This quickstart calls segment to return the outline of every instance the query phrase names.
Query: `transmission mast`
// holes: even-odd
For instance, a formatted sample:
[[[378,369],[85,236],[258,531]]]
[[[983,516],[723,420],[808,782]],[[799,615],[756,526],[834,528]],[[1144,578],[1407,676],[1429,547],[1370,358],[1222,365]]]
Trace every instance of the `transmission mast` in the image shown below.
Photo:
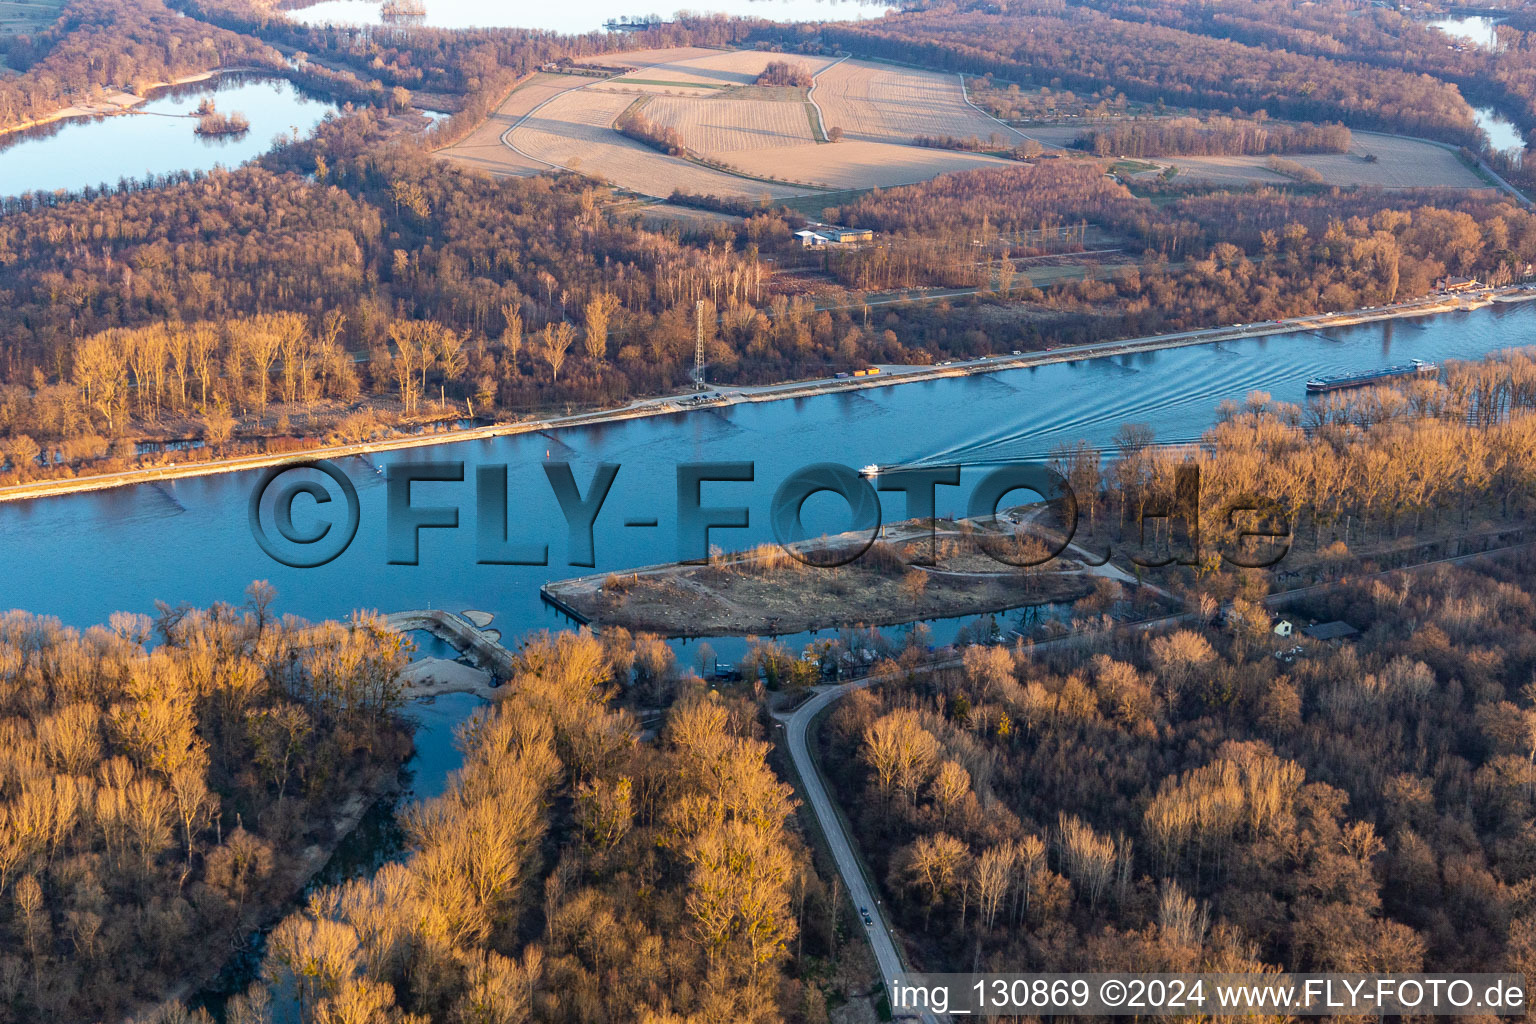
[[[705,390],[705,363],[704,359],[706,303],[701,298],[696,305],[696,343],[695,362],[692,374],[692,378],[697,390]]]

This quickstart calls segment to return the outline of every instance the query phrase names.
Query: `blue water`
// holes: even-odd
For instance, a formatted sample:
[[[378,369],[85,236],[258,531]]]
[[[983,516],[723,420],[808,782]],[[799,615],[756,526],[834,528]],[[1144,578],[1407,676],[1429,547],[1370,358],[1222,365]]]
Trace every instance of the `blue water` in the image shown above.
[[[469,463],[465,483],[418,483],[412,503],[458,507],[461,528],[421,530],[419,566],[387,564],[384,478],[358,459],[339,464],[359,494],[361,525],[347,552],[320,569],[295,569],[276,563],[257,546],[248,527],[247,504],[260,473],[246,472],[0,505],[0,608],[20,607],[82,626],[104,622],[113,610],[153,613],[155,603],[238,601],[252,579],[268,579],[279,589],[278,610],[312,618],[344,616],[353,609],[474,608],[490,611],[509,645],[527,631],[566,625],[537,595],[546,581],[676,559],[676,473],[679,462],[741,460],[755,463],[754,483],[705,483],[704,505],[749,505],[751,527],[712,531],[711,542],[730,550],[771,539],[766,515],[775,487],[796,468],[823,460],[854,466],[908,462],[934,456],[979,463],[1046,456],[1055,444],[1083,439],[1102,444],[1127,420],[1151,423],[1160,441],[1193,441],[1212,423],[1217,403],[1259,390],[1300,403],[1308,376],[1362,370],[1410,359],[1471,358],[1533,340],[1536,304],[1518,304],[1437,316],[1069,363],[794,400],[701,410],[664,417],[380,454],[378,465],[461,459]],[[476,565],[475,465],[508,464],[512,538],[549,545],[549,566]],[[584,494],[599,461],[621,465],[595,529],[596,568],[568,565],[567,528],[541,466],[567,459]],[[841,500],[822,494],[806,503],[806,521],[812,532],[837,532],[849,526]],[[958,488],[939,487],[939,514],[959,514],[981,469],[969,469]],[[295,527],[307,531],[340,503],[320,508],[301,497],[295,504]],[[888,520],[905,516],[900,495],[881,495]],[[655,518],[657,526],[625,526],[626,520]]]
[[[5,136],[0,143],[0,196],[15,196],[28,192],[75,191],[104,184],[115,187],[121,178],[138,179],[180,171],[210,170],[216,166],[235,167],[269,150],[279,134],[306,134],[336,105],[308,96],[284,79],[248,74],[232,74],[160,91],[134,113],[71,119]],[[252,127],[239,136],[206,137],[195,134],[196,118],[191,116],[203,98],[211,96],[221,113],[243,112]]]
[[[783,22],[857,20],[884,15],[895,6],[878,0],[705,0],[701,3],[667,3],[648,8],[623,0],[579,0],[557,5],[530,5],[511,3],[491,3],[486,0],[423,0],[424,16],[405,18],[401,24],[419,24],[440,28],[507,27],[538,29],[571,34],[601,31],[606,21],[624,18],[670,16],[682,9],[694,14],[760,18]],[[289,18],[312,25],[379,25],[382,20],[381,4],[370,0],[324,0],[309,6],[284,12]]]

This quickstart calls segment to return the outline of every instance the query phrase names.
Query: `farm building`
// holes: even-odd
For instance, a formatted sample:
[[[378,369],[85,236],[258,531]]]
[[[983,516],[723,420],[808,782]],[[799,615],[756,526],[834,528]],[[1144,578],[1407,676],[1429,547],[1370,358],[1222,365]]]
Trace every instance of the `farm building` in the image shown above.
[[[1359,631],[1349,623],[1339,620],[1335,620],[1306,627],[1302,631],[1305,636],[1312,640],[1330,641],[1352,639],[1359,635]]]
[[[795,236],[801,240],[802,246],[807,247],[830,245],[850,245],[855,243],[872,241],[873,233],[871,229],[850,228],[822,225],[818,225],[811,229],[800,230]]]

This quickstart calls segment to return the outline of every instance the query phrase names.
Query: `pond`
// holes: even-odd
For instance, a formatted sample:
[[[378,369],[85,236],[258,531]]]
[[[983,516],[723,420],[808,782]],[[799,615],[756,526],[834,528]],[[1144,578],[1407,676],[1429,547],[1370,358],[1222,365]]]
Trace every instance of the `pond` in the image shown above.
[[[652,19],[685,10],[690,13],[762,18],[790,22],[862,19],[881,16],[891,10],[890,4],[876,0],[708,0],[702,3],[651,10],[640,9],[625,0],[576,0],[572,3],[528,6],[475,0],[422,0],[423,15],[406,19],[410,23],[439,28],[510,27],[547,30],[567,34],[580,34],[602,30],[608,21]],[[376,25],[383,22],[383,4],[366,0],[323,0],[310,6],[284,12],[291,18],[312,25]]]
[[[1432,19],[1427,24],[1451,36],[1464,40],[1484,49],[1494,49],[1497,44],[1496,26],[1504,19],[1485,16],[1458,16]]]
[[[1497,151],[1523,153],[1525,146],[1525,140],[1514,124],[1501,116],[1491,108],[1473,108],[1477,124],[1486,134],[1493,149]]]
[[[307,134],[336,105],[305,93],[284,78],[233,72],[202,82],[164,88],[129,113],[98,117],[72,118],[5,136],[0,142],[0,195],[13,196],[28,192],[72,191],[182,171],[208,171],[217,166],[234,167],[268,151],[279,134]],[[221,113],[242,113],[251,124],[243,134],[211,137],[196,134],[194,112],[203,98],[211,98]]]

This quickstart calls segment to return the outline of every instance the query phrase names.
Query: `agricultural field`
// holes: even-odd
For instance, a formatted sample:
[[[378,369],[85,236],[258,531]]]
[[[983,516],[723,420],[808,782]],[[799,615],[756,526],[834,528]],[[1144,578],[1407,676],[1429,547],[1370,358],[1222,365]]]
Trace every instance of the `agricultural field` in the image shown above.
[[[638,68],[623,76],[584,84],[557,94],[506,136],[524,163],[574,168],[647,195],[668,196],[675,190],[755,199],[803,194],[814,187],[841,188],[884,187],[926,180],[940,174],[997,162],[985,155],[911,147],[910,140],[917,134],[1010,134],[1007,129],[966,105],[956,76],[883,68],[858,62],[793,56],[818,74],[813,95],[826,128],[834,125],[827,103],[848,122],[843,143],[822,143],[816,130],[817,108],[800,98],[799,90],[755,88],[752,84],[771,60],[786,59],[784,54],[680,48],[604,56],[601,63]],[[691,160],[663,155],[612,130],[613,121],[635,100],[643,98],[642,117],[677,132],[688,149],[704,161],[741,172],[744,178]],[[519,119],[502,120],[499,131],[476,135],[481,148]],[[529,109],[516,105],[519,118]]]
[[[832,58],[768,52],[755,50],[729,51],[688,48],[676,57],[666,57],[672,51],[656,50],[613,56],[604,59],[604,64],[626,64],[639,66],[640,70],[613,80],[614,85],[625,85],[631,80],[668,83],[680,86],[723,87],[752,85],[771,61],[783,61],[804,65],[816,75],[836,62]]]
[[[1320,172],[1324,185],[1393,188],[1440,187],[1453,188],[1482,188],[1491,186],[1453,152],[1426,141],[1355,131],[1349,153],[1287,154],[1285,159]],[[1179,167],[1181,180],[1201,180],[1227,185],[1259,183],[1282,184],[1293,180],[1269,169],[1266,156],[1188,157],[1148,158],[1150,162]]]
[[[23,34],[32,34],[58,20],[65,0],[0,0],[0,35]]]
[[[556,96],[509,133],[509,141],[525,158],[603,178],[618,186],[648,195],[666,197],[676,190],[701,194],[750,198],[788,196],[804,191],[801,187],[774,184],[736,176],[677,157],[668,156],[624,136],[612,128],[613,121],[635,99],[629,95],[576,88]]]
[[[815,143],[808,109],[803,101],[778,101],[722,96],[713,98],[655,97],[642,108],[641,115],[653,123],[677,130],[687,147],[711,159],[719,159],[723,154],[760,150],[778,150],[788,147]]]
[[[919,135],[987,138],[995,133],[1011,144],[1022,140],[1022,135],[970,106],[965,100],[958,75],[883,66],[848,59],[820,73],[811,97],[821,111],[826,129],[841,128],[846,138],[871,142],[906,144]]]
[[[541,104],[559,94],[579,87],[588,80],[577,76],[539,73],[514,90],[495,113],[463,140],[436,153],[436,157],[470,168],[482,170],[498,176],[521,176],[535,174],[549,169],[547,164],[523,156],[503,143],[502,135],[523,117]]]
[[[718,154],[721,162],[750,174],[772,174],[833,189],[888,187],[925,181],[945,173],[974,169],[1013,162],[981,154],[863,141],[846,141],[834,144],[803,144],[787,148],[743,150]]]

